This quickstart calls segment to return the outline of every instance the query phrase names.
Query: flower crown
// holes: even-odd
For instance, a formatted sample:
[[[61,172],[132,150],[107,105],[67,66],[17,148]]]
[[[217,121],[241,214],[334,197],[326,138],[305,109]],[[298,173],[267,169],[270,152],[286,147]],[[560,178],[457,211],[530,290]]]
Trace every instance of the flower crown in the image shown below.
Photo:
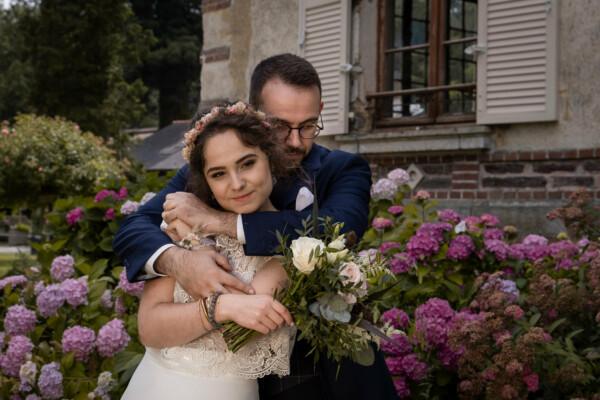
[[[256,110],[248,104],[242,101],[239,101],[233,105],[218,107],[213,107],[210,112],[206,114],[195,123],[194,127],[185,133],[184,147],[182,151],[183,158],[188,162],[189,162],[191,154],[194,148],[196,139],[210,121],[217,117],[228,115],[249,115],[261,121],[265,127],[270,127],[270,125],[265,119],[265,115],[263,112]]]

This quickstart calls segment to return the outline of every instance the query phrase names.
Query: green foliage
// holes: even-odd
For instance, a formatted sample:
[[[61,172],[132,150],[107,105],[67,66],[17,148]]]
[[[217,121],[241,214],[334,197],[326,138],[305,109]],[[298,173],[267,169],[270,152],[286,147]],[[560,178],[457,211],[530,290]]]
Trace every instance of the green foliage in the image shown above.
[[[56,197],[87,193],[103,179],[120,177],[128,168],[126,160],[119,161],[112,152],[102,144],[102,140],[89,133],[83,133],[77,125],[59,118],[38,117],[34,115],[19,115],[13,126],[3,125],[0,137],[0,206],[5,207],[28,206],[32,208],[51,203]]]
[[[33,330],[25,334],[33,343],[32,360],[37,366],[38,376],[42,365],[55,361],[59,363],[63,381],[63,398],[87,399],[90,392],[96,391],[96,398],[100,398],[102,393],[110,398],[119,398],[140,361],[145,351],[137,332],[137,311],[139,303],[139,286],[133,292],[130,285],[124,284],[123,267],[113,253],[111,246],[113,236],[120,222],[126,215],[134,210],[142,199],[147,200],[152,196],[147,192],[157,192],[165,186],[174,172],[164,177],[154,172],[145,174],[124,186],[121,178],[114,177],[105,179],[94,189],[99,193],[93,196],[72,196],[55,201],[53,211],[48,214],[44,232],[51,240],[38,244],[32,244],[37,253],[37,260],[22,257],[22,262],[14,263],[8,279],[22,279],[24,283],[14,285],[5,280],[0,281],[3,294],[0,298],[0,325],[4,324],[9,306],[19,304],[36,313],[36,324]],[[74,351],[63,351],[63,334],[68,328],[79,326],[92,329],[97,337],[99,330],[113,319],[121,320],[130,339],[125,349],[112,356],[101,356],[96,348],[91,351],[87,362],[78,361]],[[84,279],[87,283],[86,303],[74,307],[65,303],[54,313],[48,317],[41,315],[37,302],[41,285],[60,284],[57,275],[50,272],[55,258],[69,254],[74,258],[73,266],[74,278]],[[20,393],[23,398],[27,393],[18,391],[20,378],[9,376],[5,370],[0,370],[0,398],[10,398],[13,393]],[[114,381],[111,388],[99,393],[99,377],[102,372],[110,372]],[[69,224],[66,217],[69,211],[77,207],[83,212],[79,219]],[[0,347],[6,348],[12,336],[6,334]],[[40,394],[40,388],[34,383],[32,393]]]
[[[157,41],[152,47],[149,55],[140,72],[143,80],[146,85],[158,92],[159,122],[160,128],[169,124],[174,120],[191,118],[199,100],[199,85],[200,69],[199,58],[202,47],[203,36],[202,25],[201,0],[190,0],[186,1],[174,0],[135,0],[130,2],[138,22],[146,29],[152,30]],[[149,102],[152,98],[148,96],[145,101]]]

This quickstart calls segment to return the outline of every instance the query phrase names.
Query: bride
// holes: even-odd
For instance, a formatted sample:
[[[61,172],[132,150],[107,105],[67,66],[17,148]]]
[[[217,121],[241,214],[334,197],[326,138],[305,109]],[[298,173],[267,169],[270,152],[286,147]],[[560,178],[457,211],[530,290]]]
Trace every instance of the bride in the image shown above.
[[[274,291],[281,288],[287,279],[285,271],[273,257],[245,256],[242,245],[229,237],[219,235],[214,238],[217,250],[228,258],[236,276],[253,286],[256,295],[218,292],[204,299],[192,299],[173,278],[165,277],[146,282],[138,314],[138,328],[141,341],[146,347],[146,353],[132,378],[124,395],[124,399],[258,399],[257,378],[270,374],[289,375],[289,356],[292,351],[294,332],[292,317],[284,306],[272,298]],[[190,164],[189,189],[211,206],[240,214],[262,211],[276,211],[269,199],[275,177],[282,178],[294,171],[294,166],[274,140],[264,119],[264,114],[239,101],[236,105],[212,108],[186,135],[184,157]],[[235,353],[229,352],[219,328],[221,323],[229,320],[266,334]]]

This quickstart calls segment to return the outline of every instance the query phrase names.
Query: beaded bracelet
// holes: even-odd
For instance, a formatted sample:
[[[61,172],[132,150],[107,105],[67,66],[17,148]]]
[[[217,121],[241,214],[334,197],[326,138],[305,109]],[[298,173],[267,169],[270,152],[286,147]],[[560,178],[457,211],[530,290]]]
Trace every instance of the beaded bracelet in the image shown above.
[[[216,322],[214,318],[214,315],[216,303],[219,297],[222,293],[223,292],[218,291],[212,296],[211,296],[209,309],[208,312],[208,317],[209,321],[214,328],[216,329],[220,329],[222,325],[222,324]]]

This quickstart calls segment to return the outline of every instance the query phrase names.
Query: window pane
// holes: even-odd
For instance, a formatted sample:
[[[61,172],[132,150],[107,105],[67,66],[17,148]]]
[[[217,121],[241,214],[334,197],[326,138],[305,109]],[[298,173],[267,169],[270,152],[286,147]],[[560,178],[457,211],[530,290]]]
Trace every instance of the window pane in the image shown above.
[[[476,69],[475,54],[468,55],[464,53],[465,48],[475,43],[474,41],[470,42],[451,44],[446,46],[446,77],[445,84],[449,85],[475,82]]]
[[[429,43],[429,20],[430,0],[388,0],[388,4],[387,15],[390,20],[388,25],[390,28],[387,47],[390,49]]]
[[[453,40],[472,37],[476,37],[477,31],[476,33],[477,23],[476,19],[477,11],[477,0],[447,0],[446,33],[446,40]]]
[[[475,113],[475,89],[466,89],[464,90],[451,90],[444,93],[444,102],[443,106],[444,114],[454,115],[459,114],[470,114]]]

